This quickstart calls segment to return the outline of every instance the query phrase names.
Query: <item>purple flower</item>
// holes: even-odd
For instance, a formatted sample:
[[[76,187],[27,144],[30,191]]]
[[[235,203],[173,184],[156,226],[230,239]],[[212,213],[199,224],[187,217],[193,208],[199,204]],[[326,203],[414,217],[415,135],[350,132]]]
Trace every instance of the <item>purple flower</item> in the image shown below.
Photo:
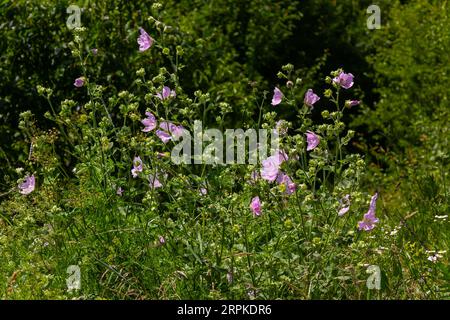
[[[283,94],[279,88],[275,87],[273,96],[271,104],[274,106],[275,106],[281,103],[283,96]]]
[[[175,137],[178,138],[182,136],[184,129],[183,125],[178,125],[178,126],[170,122],[164,121],[162,122],[161,122],[159,126],[162,130],[157,130],[156,133],[159,138],[165,143],[166,143],[171,140]]]
[[[139,51],[141,52],[145,51],[151,47],[153,42],[153,40],[147,33],[143,28],[139,28],[140,34],[140,35],[137,40],[137,42],[139,45]]]
[[[349,211],[350,207],[350,194],[346,194],[340,201],[340,208],[337,215],[342,216]]]
[[[279,173],[279,169],[281,165],[284,161],[288,160],[288,157],[284,151],[279,151],[274,155],[273,155],[262,161],[261,176],[264,179],[270,182],[271,182],[275,181]]]
[[[347,100],[345,103],[346,106],[350,108],[351,107],[356,106],[360,104],[360,101],[358,100]]]
[[[184,128],[182,125],[176,126],[178,125],[172,124],[174,123],[164,121],[160,123],[160,128],[167,132],[176,137],[180,137],[182,135]]]
[[[181,125],[177,125],[179,126],[175,126],[171,131],[172,135],[177,138],[182,136],[183,135],[184,127]]]
[[[144,119],[140,122],[145,126],[145,128],[141,130],[144,132],[149,132],[155,129],[157,124],[156,118],[155,117],[152,113],[148,112],[147,112],[144,114],[148,117]]]
[[[278,157],[277,159],[280,166],[283,162],[288,160],[289,158],[287,154],[282,150],[280,151],[278,151],[276,155]]]
[[[286,189],[285,193],[289,195],[290,195],[295,192],[296,188],[296,185],[288,175],[284,173],[280,173],[277,178],[276,181],[277,183],[285,185]]]
[[[74,85],[75,86],[79,88],[83,86],[85,82],[84,77],[80,77],[76,79],[75,78]]]
[[[163,236],[159,236],[159,241],[160,245],[164,245],[166,241],[164,237]]]
[[[98,49],[97,48],[93,48],[91,51],[93,55],[97,55],[98,53]]]
[[[161,92],[162,93],[157,93],[156,96],[157,97],[161,100],[165,100],[169,98],[170,97],[176,97],[176,93],[175,91],[170,89],[169,87],[165,86],[164,86]]]
[[[156,175],[149,174],[149,184],[151,189],[155,189],[157,188],[164,187],[158,179]]]
[[[208,192],[206,188],[202,187],[199,191],[200,195],[204,196],[207,195]]]
[[[273,157],[270,157],[265,160],[262,161],[261,176],[264,179],[270,182],[274,182],[277,177],[279,172],[279,166],[276,161]]]
[[[353,74],[349,73],[347,74],[343,72],[341,72],[338,76],[333,79],[333,82],[345,89],[348,89],[352,87],[354,83],[354,78]]]
[[[257,196],[252,199],[250,204],[250,208],[254,215],[255,216],[260,216],[261,214],[261,205],[260,198]]]
[[[358,223],[358,229],[361,230],[368,231],[372,230],[375,226],[375,224],[379,222],[375,215],[376,207],[376,202],[378,197],[378,193],[375,193],[375,194],[371,199],[369,208],[368,212],[364,215],[363,220]]]
[[[122,196],[124,191],[122,188],[123,187],[119,187],[116,192],[116,193],[118,196]]]
[[[34,191],[35,187],[35,179],[34,175],[29,176],[28,174],[25,178],[23,183],[19,184],[19,186],[18,186],[20,190],[19,192],[24,195],[27,195]]]
[[[133,169],[131,171],[133,178],[136,178],[138,175],[138,173],[143,171],[143,163],[140,157],[138,156],[139,157],[135,157],[133,161]]]
[[[320,100],[320,97],[314,93],[312,89],[308,89],[306,93],[305,92],[304,102],[307,106],[312,107],[316,102]]]
[[[165,143],[169,142],[172,138],[170,134],[162,130],[157,130],[156,133],[157,136],[161,139],[163,143]]]
[[[320,141],[320,137],[313,132],[311,131],[307,131],[306,135],[307,137],[307,151],[310,151],[314,149],[319,145]]]

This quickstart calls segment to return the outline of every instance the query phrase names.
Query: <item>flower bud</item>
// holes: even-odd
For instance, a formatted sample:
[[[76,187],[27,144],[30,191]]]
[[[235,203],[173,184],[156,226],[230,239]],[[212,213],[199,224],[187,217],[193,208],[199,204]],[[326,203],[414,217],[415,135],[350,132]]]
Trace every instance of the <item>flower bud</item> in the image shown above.
[[[331,89],[327,89],[324,91],[324,95],[326,98],[330,98],[332,95],[332,91]]]
[[[140,68],[140,69],[136,71],[136,75],[140,77],[146,76],[145,75],[146,73],[144,68]]]

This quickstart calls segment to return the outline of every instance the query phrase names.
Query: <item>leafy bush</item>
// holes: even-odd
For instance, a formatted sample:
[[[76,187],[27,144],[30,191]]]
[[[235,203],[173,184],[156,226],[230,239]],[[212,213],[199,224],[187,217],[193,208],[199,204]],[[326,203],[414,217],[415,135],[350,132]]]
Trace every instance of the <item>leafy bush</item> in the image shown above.
[[[445,1],[418,1],[404,3],[394,2],[388,12],[382,11],[383,27],[374,34],[373,46],[377,53],[368,58],[374,70],[374,76],[377,84],[376,93],[380,96],[373,111],[363,113],[361,121],[381,139],[387,139],[390,148],[403,148],[409,144],[417,144],[419,137],[419,131],[414,130],[414,123],[423,119],[433,119],[433,115],[440,113],[442,109],[448,109],[448,99],[449,89],[447,85],[449,78],[448,52],[450,48],[450,36],[448,32],[450,21],[448,17],[449,8]]]

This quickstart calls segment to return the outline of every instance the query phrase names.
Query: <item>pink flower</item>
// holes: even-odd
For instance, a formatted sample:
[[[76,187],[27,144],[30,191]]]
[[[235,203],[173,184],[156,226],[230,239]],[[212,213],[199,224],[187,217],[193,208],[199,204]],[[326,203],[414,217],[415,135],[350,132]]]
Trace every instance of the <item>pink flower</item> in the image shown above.
[[[305,105],[310,106],[308,107],[313,107],[313,106],[316,102],[320,100],[320,97],[314,93],[312,89],[308,89],[306,93],[305,94],[304,101]]]
[[[140,34],[140,35],[137,40],[137,42],[139,45],[139,51],[141,52],[145,51],[151,47],[153,42],[153,40],[147,33],[143,28],[139,28]]]
[[[171,129],[171,132],[174,137],[181,137],[183,135],[184,127],[182,125],[178,125]]]
[[[279,150],[276,155],[278,160],[280,166],[285,160],[286,162],[289,158],[287,154],[282,150],[281,151]]]
[[[166,143],[171,140],[175,137],[177,138],[182,136],[184,128],[182,125],[178,125],[178,126],[170,122],[164,121],[162,122],[161,122],[159,126],[159,127],[164,130],[157,130],[156,133],[159,138],[165,143]]]
[[[350,207],[350,194],[348,194],[345,196],[340,201],[340,208],[337,215],[342,216],[349,211]]]
[[[250,208],[254,215],[255,216],[260,216],[261,214],[261,204],[260,200],[258,196],[257,196],[252,199],[250,204]]]
[[[307,131],[306,135],[307,137],[307,151],[310,151],[314,149],[319,145],[320,141],[320,137],[313,132],[311,131]]]
[[[177,137],[181,136],[183,132],[184,127],[180,125],[178,126],[170,122],[167,122],[165,121],[160,123],[160,128],[174,136]]]
[[[354,82],[354,78],[353,74],[349,73],[347,74],[343,72],[341,72],[338,76],[333,79],[333,82],[341,86],[342,88],[347,89],[351,88],[353,86]]]
[[[286,185],[286,189],[285,193],[289,195],[290,195],[295,192],[296,188],[296,185],[288,175],[284,173],[280,173],[276,179],[277,183]]]
[[[360,104],[360,101],[358,100],[346,100],[345,105],[350,108],[351,107],[356,106]]]
[[[84,79],[84,77],[80,77],[76,79],[75,78],[74,85],[75,86],[79,88],[83,86],[85,82]]]
[[[375,226],[375,224],[379,222],[378,217],[377,219],[375,215],[376,207],[376,202],[378,197],[378,193],[374,193],[376,194],[371,198],[369,209],[367,213],[364,216],[363,220],[358,223],[358,229],[361,230],[368,231],[372,230]]]
[[[283,94],[279,88],[275,87],[273,96],[271,104],[274,106],[275,106],[281,103],[283,96]]]
[[[176,93],[175,91],[170,89],[169,87],[165,86],[164,86],[161,92],[162,93],[157,93],[156,96],[157,97],[161,100],[165,100],[169,98],[170,97],[176,97]]]
[[[157,136],[161,139],[163,143],[165,143],[169,142],[172,138],[170,134],[162,130],[157,130],[156,133]]]
[[[19,192],[24,195],[27,195],[34,191],[35,187],[35,179],[34,175],[29,176],[28,174],[25,178],[23,183],[19,184],[19,186],[18,186],[20,190]]]
[[[123,187],[119,187],[116,192],[116,193],[118,196],[122,196],[124,191],[122,188]]]
[[[144,114],[148,117],[144,119],[140,122],[145,126],[145,128],[141,130],[144,132],[149,132],[155,129],[157,124],[156,118],[155,117],[152,113],[148,112],[147,112]]]
[[[150,174],[149,177],[149,184],[151,189],[155,189],[158,188],[163,187],[162,183],[158,180],[157,176]]]
[[[135,157],[133,161],[133,169],[131,171],[133,178],[136,178],[138,175],[138,173],[143,171],[143,163],[140,157],[138,156],[139,157]]]
[[[279,166],[273,157],[270,157],[265,160],[262,161],[261,176],[264,179],[270,182],[274,182],[277,177],[279,172]]]
[[[270,182],[271,182],[275,181],[279,173],[279,169],[281,165],[284,161],[288,160],[288,157],[284,151],[279,151],[274,155],[273,155],[262,161],[261,176],[264,179]]]

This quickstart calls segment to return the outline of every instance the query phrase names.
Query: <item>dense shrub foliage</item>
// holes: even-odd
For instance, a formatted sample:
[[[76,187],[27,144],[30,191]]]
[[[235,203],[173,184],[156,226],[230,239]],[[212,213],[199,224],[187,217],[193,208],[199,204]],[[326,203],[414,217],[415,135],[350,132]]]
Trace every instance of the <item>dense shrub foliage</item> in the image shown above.
[[[68,1],[5,1],[1,4],[0,131],[0,175],[0,293],[2,298],[103,299],[405,299],[448,297],[450,274],[448,267],[450,190],[449,167],[449,133],[446,78],[448,57],[447,6],[446,1],[381,1],[382,29],[369,31],[366,26],[368,1],[314,1],[219,0],[213,1],[166,1],[162,4],[118,1],[88,1],[80,3],[82,27],[69,30],[66,25]],[[202,158],[216,163],[174,164],[170,154],[187,132],[194,133],[196,120],[206,129],[279,129],[280,143],[256,163],[236,164],[217,164],[217,153]],[[81,288],[68,291],[68,266],[80,267]],[[367,281],[374,269],[379,271],[379,288]],[[213,140],[209,133],[203,133],[203,151]],[[242,156],[238,149],[231,154]]]

